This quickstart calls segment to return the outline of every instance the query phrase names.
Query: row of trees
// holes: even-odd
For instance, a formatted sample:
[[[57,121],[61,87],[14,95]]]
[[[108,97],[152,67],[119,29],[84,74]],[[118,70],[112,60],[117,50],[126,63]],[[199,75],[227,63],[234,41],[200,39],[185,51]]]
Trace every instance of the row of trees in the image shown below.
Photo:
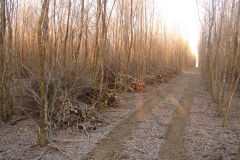
[[[226,127],[226,125],[233,96],[239,82],[240,72],[239,44],[240,14],[240,1],[236,0],[202,0],[197,2],[201,7],[204,11],[204,15],[202,21],[201,36],[200,38],[198,51],[199,53],[200,65],[203,76],[208,84],[208,88],[214,101],[218,103],[218,108],[216,113],[219,117],[223,117],[223,127]],[[236,159],[240,159],[240,144],[239,149]]]
[[[25,90],[30,91],[41,108],[40,113],[42,133],[44,132],[44,120],[48,121],[48,115],[49,106],[54,104],[49,104],[47,93],[50,89],[49,84],[51,78],[55,80],[64,77],[66,83],[70,83],[73,87],[76,82],[80,77],[84,77],[88,84],[100,89],[100,96],[106,87],[105,77],[107,73],[106,68],[112,72],[117,73],[129,74],[143,80],[148,73],[163,70],[181,71],[195,65],[195,58],[190,49],[188,43],[178,31],[170,31],[160,17],[157,17],[155,6],[153,0],[74,0],[44,0],[43,2],[40,0],[1,0],[0,17],[1,22],[0,47],[0,105],[1,119],[7,121],[14,110],[14,106],[20,105],[18,97],[24,94]],[[39,85],[35,88],[28,84],[32,79],[37,80]],[[44,146],[46,142],[42,141],[41,145]],[[124,79],[125,84],[127,80],[127,75]]]
[[[217,112],[217,116],[223,116],[223,107],[226,103],[226,111],[224,115],[223,126],[225,127],[234,91],[236,89],[239,78],[240,61],[239,56],[239,41],[240,5],[239,1],[231,0],[232,1],[224,0],[204,0],[199,3],[205,11],[204,13],[204,17],[202,21],[202,27],[200,40],[198,49],[199,53],[200,65],[202,73],[207,82],[208,86],[210,92],[212,97],[219,105]],[[227,99],[225,100],[226,95],[227,95]]]

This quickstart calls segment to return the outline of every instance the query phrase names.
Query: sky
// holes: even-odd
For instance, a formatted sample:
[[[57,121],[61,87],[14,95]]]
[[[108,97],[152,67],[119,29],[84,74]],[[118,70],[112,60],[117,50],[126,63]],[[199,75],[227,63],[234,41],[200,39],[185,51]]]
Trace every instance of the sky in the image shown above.
[[[156,8],[156,9],[160,11],[161,14],[164,18],[168,25],[168,27],[176,27],[180,29],[186,39],[188,39],[190,45],[193,52],[193,53],[197,55],[197,49],[199,34],[200,27],[198,11],[196,0],[155,0]]]

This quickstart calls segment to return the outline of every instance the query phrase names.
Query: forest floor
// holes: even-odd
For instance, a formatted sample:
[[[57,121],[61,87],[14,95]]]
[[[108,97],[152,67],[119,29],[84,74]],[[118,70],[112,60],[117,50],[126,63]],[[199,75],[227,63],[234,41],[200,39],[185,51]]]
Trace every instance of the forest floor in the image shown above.
[[[12,126],[9,124],[0,123],[0,159],[63,159],[95,159],[110,160],[121,159],[139,159],[188,160],[218,160],[222,159],[227,160],[234,159],[236,154],[239,140],[240,126],[240,97],[239,93],[235,93],[226,129],[221,128],[223,118],[214,117],[217,105],[213,103],[197,68],[193,68],[180,74],[166,83],[154,86],[146,85],[145,92],[140,94],[126,93],[118,95],[119,105],[117,108],[105,108],[98,112],[108,123],[99,124],[95,130],[80,130],[56,128],[49,133],[49,142],[48,146],[44,148],[40,148],[38,144],[38,124],[32,119],[28,118],[23,120]]]

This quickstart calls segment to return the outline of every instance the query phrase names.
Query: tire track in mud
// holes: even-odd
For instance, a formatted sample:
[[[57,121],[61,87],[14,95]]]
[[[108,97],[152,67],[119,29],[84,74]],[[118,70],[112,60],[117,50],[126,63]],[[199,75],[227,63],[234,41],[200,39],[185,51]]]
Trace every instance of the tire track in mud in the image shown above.
[[[126,148],[125,148],[124,152],[120,152],[120,155],[124,155],[128,159],[159,159],[158,153],[161,147],[164,142],[164,140],[168,127],[171,125],[177,109],[176,105],[181,98],[184,92],[187,87],[189,81],[189,77],[184,77],[182,76],[175,87],[168,93],[167,97],[158,103],[146,117],[147,120],[138,124],[138,129],[134,130],[132,136],[125,138],[125,144]]]
[[[195,75],[197,71],[197,69],[193,69],[189,72],[184,74],[189,77],[190,80],[185,91],[182,98],[180,99],[179,103],[176,103],[177,111],[176,116],[173,120],[173,122],[170,127],[169,127],[165,136],[165,142],[163,143],[161,148],[159,152],[159,159],[166,160],[183,160],[188,159],[186,156],[186,151],[184,145],[184,143],[185,129],[187,125],[187,121],[191,104],[193,103],[193,97],[195,81]]]
[[[181,80],[182,74],[181,75],[171,81],[168,86],[157,91],[157,93],[153,96],[147,100],[146,100],[144,104],[140,105],[130,116],[123,121],[110,132],[106,137],[106,138],[101,140],[94,148],[91,152],[86,155],[84,159],[105,159],[127,159],[127,157],[122,157],[116,154],[124,150],[126,146],[124,146],[122,140],[127,137],[131,136],[132,132],[138,128],[138,124],[136,123],[140,122],[145,121],[143,117],[144,117],[151,112],[153,108],[166,98],[171,91],[178,83]]]

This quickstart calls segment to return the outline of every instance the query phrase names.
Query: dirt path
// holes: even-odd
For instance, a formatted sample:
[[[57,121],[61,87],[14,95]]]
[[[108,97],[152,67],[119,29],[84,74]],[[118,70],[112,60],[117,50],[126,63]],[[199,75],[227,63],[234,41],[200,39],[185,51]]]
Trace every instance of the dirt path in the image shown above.
[[[145,121],[144,117],[152,110],[155,105],[156,105],[167,96],[169,91],[176,85],[177,81],[177,80],[172,81],[172,85],[168,85],[167,87],[160,90],[152,97],[149,99],[143,104],[139,106],[138,106],[137,110],[133,113],[125,120],[121,123],[111,132],[107,135],[107,138],[103,139],[94,149],[94,150],[87,155],[85,159],[107,159],[124,158],[124,155],[120,155],[117,153],[120,153],[122,149],[123,151],[124,149],[124,145],[122,145],[122,140],[127,137],[128,137],[132,134],[133,130],[137,129],[138,125],[137,126],[138,122],[140,122]]]
[[[177,160],[183,159],[188,159],[185,153],[186,153],[184,145],[184,141],[185,129],[187,125],[187,121],[189,114],[190,105],[193,103],[193,99],[194,87],[196,85],[194,79],[195,81],[194,75],[198,73],[194,69],[194,72],[189,72],[188,74],[184,74],[190,77],[190,80],[186,89],[183,96],[179,102],[176,102],[177,112],[172,124],[169,128],[167,132],[165,137],[166,141],[162,146],[160,153],[160,159],[169,160],[167,159],[172,160],[172,159]]]
[[[177,112],[175,113],[177,116],[174,120],[172,124],[169,128],[166,134],[165,138],[160,135],[160,139],[165,139],[165,143],[163,143],[162,149],[160,152],[160,159],[181,159],[178,155],[184,155],[182,148],[184,148],[183,143],[184,132],[183,131],[185,127],[189,108],[193,98],[194,85],[194,77],[197,71],[196,69],[193,69],[189,72],[184,73],[175,79],[165,88],[158,90],[156,94],[149,99],[143,104],[137,108],[137,110],[133,113],[125,120],[118,125],[113,131],[109,133],[105,139],[101,140],[97,146],[89,153],[85,157],[84,159],[129,159],[132,157],[127,154],[126,150],[128,147],[123,143],[124,139],[133,137],[133,132],[139,130],[139,123],[145,123],[150,120],[145,116],[151,114],[152,110],[158,106],[158,109],[166,109],[168,103],[162,103],[165,98],[169,95],[173,97],[174,93],[175,93],[173,89],[181,86],[186,86],[183,96],[179,102],[178,102],[177,98],[170,98],[170,101],[175,105],[169,104],[171,106],[177,108]],[[147,154],[146,152],[141,150],[141,148],[136,148],[134,149]],[[154,159],[159,159],[155,154]],[[163,125],[168,127],[168,125],[164,124]],[[157,117],[155,121],[158,121]],[[183,95],[179,95],[180,97]]]

